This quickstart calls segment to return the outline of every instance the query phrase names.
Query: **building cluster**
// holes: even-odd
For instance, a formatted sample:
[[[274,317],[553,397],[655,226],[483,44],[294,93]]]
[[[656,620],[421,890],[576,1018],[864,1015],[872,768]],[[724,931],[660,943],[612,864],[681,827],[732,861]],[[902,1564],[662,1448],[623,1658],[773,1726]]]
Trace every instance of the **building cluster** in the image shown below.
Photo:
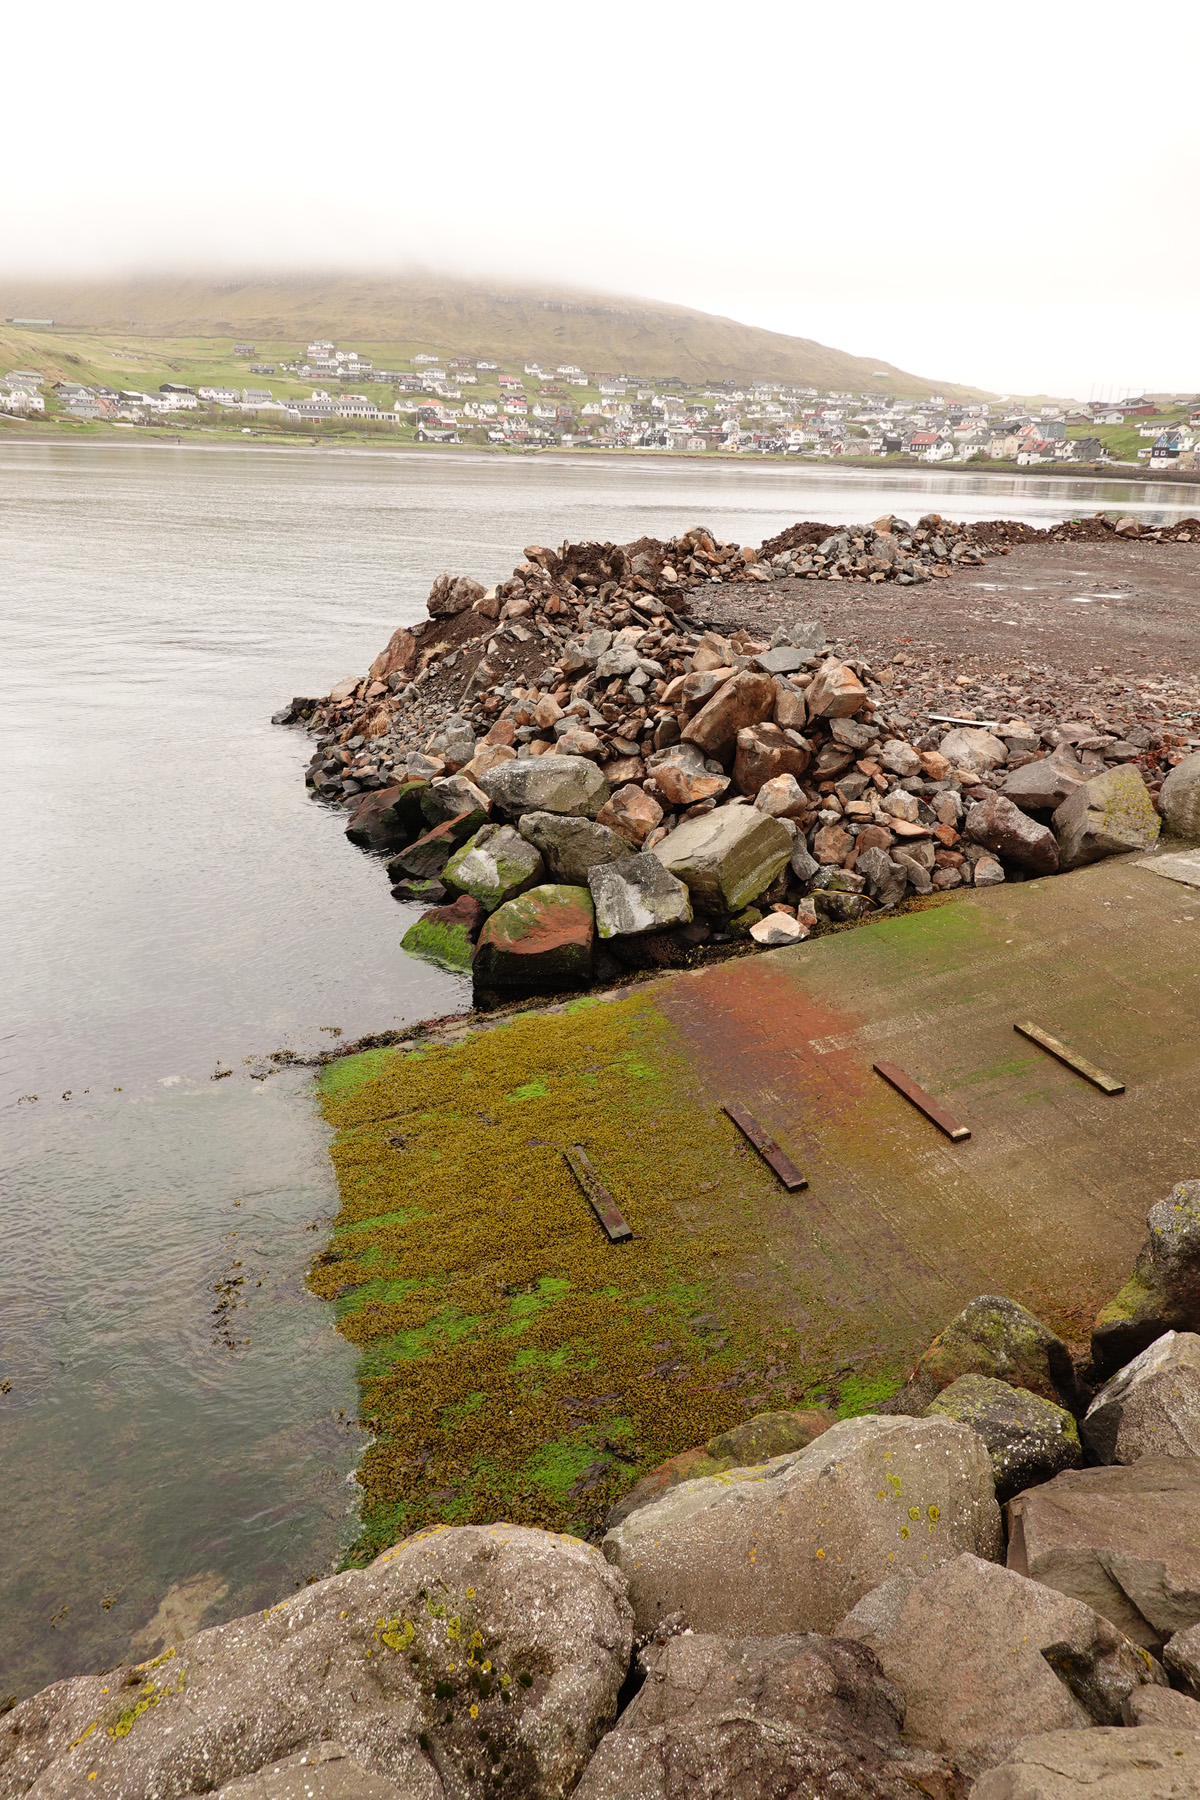
[[[253,343],[235,343],[234,356],[247,359],[248,375],[309,388],[308,394],[277,393],[269,386],[163,384],[153,393],[60,381],[53,390],[58,410],[67,417],[132,422],[202,407],[305,428],[341,424],[407,428],[417,441],[763,454],[821,458],[902,456],[934,463],[997,460],[1024,466],[1052,463],[1094,464],[1111,459],[1098,429],[1121,426],[1147,440],[1136,456],[1155,466],[1195,467],[1200,441],[1200,409],[1165,425],[1157,405],[1145,398],[1028,410],[1004,404],[954,400],[940,394],[917,400],[768,383],[686,387],[680,380],[649,380],[633,374],[586,371],[574,363],[525,362],[519,373],[488,359],[415,354],[406,368],[378,368],[360,352],[316,339],[294,362],[257,362]],[[41,377],[16,369],[0,382],[0,410],[28,413],[45,411]]]

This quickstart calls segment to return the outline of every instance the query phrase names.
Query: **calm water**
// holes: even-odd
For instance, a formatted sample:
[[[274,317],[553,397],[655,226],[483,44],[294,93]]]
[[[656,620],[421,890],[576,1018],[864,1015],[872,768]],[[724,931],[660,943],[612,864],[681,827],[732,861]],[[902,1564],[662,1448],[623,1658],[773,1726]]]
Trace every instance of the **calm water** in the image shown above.
[[[307,1075],[284,1071],[255,1082],[263,1053],[313,1048],[467,1004],[468,984],[405,957],[398,942],[414,912],[393,903],[377,864],[346,846],[337,818],[307,799],[300,777],[305,739],[267,723],[283,700],[363,670],[397,624],[419,617],[432,577],[444,567],[495,580],[532,539],[666,535],[703,521],[724,537],[753,542],[802,516],[841,522],[936,508],[956,517],[1016,515],[1038,522],[1114,504],[1158,519],[1196,510],[1195,490],[1031,478],[814,471],[768,465],[75,445],[0,446],[0,705],[6,740],[0,904],[5,1006],[0,1029],[0,1229],[0,1612],[0,1698],[153,1645],[164,1629],[235,1615],[326,1569],[353,1531],[354,1359],[301,1279],[335,1195]],[[215,1312],[238,1276],[237,1308]]]

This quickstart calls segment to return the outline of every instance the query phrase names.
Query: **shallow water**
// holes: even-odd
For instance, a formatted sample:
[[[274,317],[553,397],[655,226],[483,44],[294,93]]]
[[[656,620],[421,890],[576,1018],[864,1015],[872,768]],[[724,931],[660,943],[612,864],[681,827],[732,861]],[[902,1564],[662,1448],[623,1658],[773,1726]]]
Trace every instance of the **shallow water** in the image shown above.
[[[1052,478],[838,471],[778,465],[45,444],[0,446],[0,704],[6,739],[0,903],[5,1005],[0,1037],[0,1242],[0,1634],[0,1698],[155,1645],[158,1638],[258,1606],[329,1566],[353,1532],[354,1357],[303,1285],[303,1270],[336,1199],[307,1074],[244,1061],[281,1048],[300,1052],[469,1004],[468,983],[405,957],[398,942],[415,909],[395,906],[376,862],[345,846],[339,818],[307,798],[300,776],[306,740],[267,723],[280,703],[364,668],[398,623],[413,621],[440,569],[502,577],[531,539],[663,537],[701,521],[723,536],[754,542],[802,516],[840,522],[935,509],[957,518],[1019,516],[1037,523],[1114,504],[1156,519],[1198,510],[1195,490]]]

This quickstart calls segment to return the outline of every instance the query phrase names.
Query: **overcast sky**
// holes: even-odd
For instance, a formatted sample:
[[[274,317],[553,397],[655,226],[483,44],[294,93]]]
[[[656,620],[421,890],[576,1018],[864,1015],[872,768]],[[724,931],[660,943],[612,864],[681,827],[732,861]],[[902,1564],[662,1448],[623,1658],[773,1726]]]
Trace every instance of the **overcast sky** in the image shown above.
[[[953,0],[788,0],[788,4],[617,0],[582,8],[539,0],[420,7],[355,0],[333,7],[296,0],[213,0],[203,8],[61,0],[8,12],[0,132],[0,272],[58,274],[409,266],[564,283],[679,302],[891,361],[914,372],[1010,392],[1088,395],[1132,389],[1200,390],[1200,121],[1195,102],[1200,9],[1094,0],[1012,0],[989,6]]]

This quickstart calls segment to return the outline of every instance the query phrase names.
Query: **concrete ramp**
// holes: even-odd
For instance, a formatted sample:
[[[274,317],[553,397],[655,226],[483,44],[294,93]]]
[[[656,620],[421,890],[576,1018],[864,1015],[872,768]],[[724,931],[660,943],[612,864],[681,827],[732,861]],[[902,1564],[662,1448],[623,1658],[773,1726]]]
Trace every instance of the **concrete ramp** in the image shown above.
[[[311,1285],[337,1302],[340,1329],[362,1348],[363,1413],[376,1435],[366,1458],[363,1554],[430,1520],[501,1517],[586,1532],[643,1470],[757,1411],[817,1403],[863,1412],[892,1390],[930,1337],[975,1294],[1000,1291],[1022,1302],[1068,1339],[1080,1339],[1127,1273],[1151,1205],[1200,1165],[1200,894],[1127,857],[1055,879],[959,893],[915,912],[805,944],[494,1022],[462,1025],[439,1041],[337,1061],[322,1078],[344,1208]],[[971,1128],[968,1141],[953,1143],[872,1069],[882,1059],[898,1066]],[[607,1238],[562,1153],[578,1144],[634,1233],[627,1243]],[[807,1189],[789,1193],[723,1109],[742,1105],[808,1179]],[[1029,1020],[1126,1085],[1110,1097],[1013,1029]]]

